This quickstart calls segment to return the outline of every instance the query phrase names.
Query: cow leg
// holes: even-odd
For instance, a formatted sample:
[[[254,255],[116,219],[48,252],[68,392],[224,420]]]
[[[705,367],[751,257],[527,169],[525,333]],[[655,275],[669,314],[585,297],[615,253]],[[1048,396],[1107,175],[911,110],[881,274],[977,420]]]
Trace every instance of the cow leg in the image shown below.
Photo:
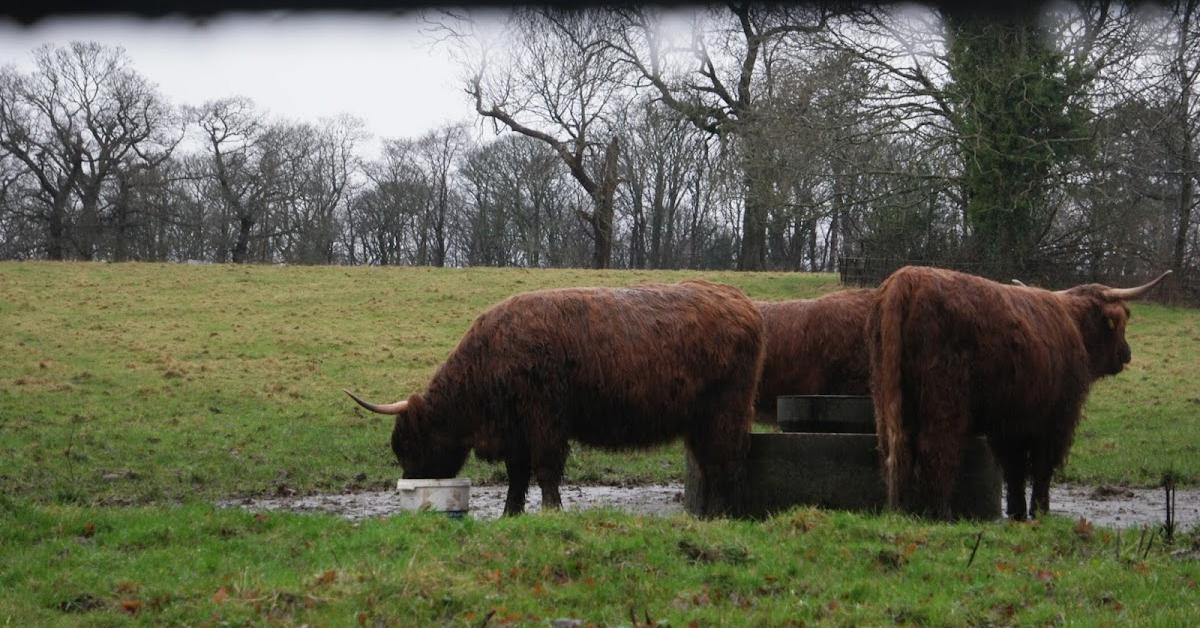
[[[1026,519],[1025,485],[1028,460],[1028,453],[1026,447],[1010,443],[1004,443],[993,447],[1003,471],[1006,491],[1006,512],[1012,520],[1021,521]]]
[[[919,380],[917,424],[913,465],[916,472],[916,484],[914,492],[917,509],[926,515],[946,520],[951,518],[950,500],[958,480],[962,454],[968,443],[970,418],[966,364],[961,364],[959,360],[947,360],[943,367],[926,372]]]
[[[520,454],[511,455],[506,459],[505,464],[509,482],[507,492],[504,512],[504,516],[512,516],[521,514],[524,510],[527,490],[531,474],[530,462],[528,456],[522,451]]]
[[[706,517],[735,514],[741,511],[741,498],[740,491],[745,475],[745,460],[749,447],[749,423],[752,411],[747,404],[745,411],[732,416],[724,412],[701,422],[685,437],[685,443],[699,468],[703,489],[703,503],[702,514]]]
[[[1032,448],[1031,461],[1032,489],[1030,499],[1030,516],[1035,518],[1049,511],[1049,486],[1054,469],[1058,462],[1051,453],[1051,447],[1040,444]]]
[[[563,442],[559,447],[548,447],[544,450],[539,450],[535,456],[533,462],[542,497],[542,510],[550,509],[560,510],[562,506],[560,491],[560,485],[566,460],[569,450],[567,443]]]

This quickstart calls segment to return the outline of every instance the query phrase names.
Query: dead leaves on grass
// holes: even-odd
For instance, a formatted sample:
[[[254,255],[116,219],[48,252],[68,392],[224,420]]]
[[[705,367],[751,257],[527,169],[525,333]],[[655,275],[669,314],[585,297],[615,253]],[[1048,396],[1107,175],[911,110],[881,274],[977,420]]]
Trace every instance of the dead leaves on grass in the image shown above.
[[[750,562],[752,557],[748,549],[742,546],[736,545],[708,546],[682,538],[677,546],[681,554],[694,563],[708,563],[723,562],[740,565]]]

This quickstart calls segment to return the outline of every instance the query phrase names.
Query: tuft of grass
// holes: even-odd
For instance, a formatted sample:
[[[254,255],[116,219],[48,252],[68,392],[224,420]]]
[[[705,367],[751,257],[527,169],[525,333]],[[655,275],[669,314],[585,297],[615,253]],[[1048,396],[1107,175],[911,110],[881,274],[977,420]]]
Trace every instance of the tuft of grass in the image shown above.
[[[247,495],[386,489],[400,473],[388,446],[388,419],[361,411],[339,392],[347,387],[375,400],[392,401],[421,388],[480,311],[513,294],[546,287],[631,285],[699,277],[737,285],[758,300],[812,297],[838,289],[836,275],[788,273],[328,267],[0,262],[0,494],[24,496],[41,503],[128,505]],[[1200,408],[1200,312],[1138,303],[1128,332],[1135,359],[1126,373],[1096,385],[1064,476],[1069,480],[1155,485],[1165,469],[1175,469],[1182,484],[1200,481],[1200,424],[1193,420]],[[682,447],[677,444],[647,451],[614,453],[576,447],[568,461],[567,482],[618,484],[681,481],[683,474]],[[478,482],[503,481],[503,467],[471,461],[462,474]]]
[[[973,625],[1024,625],[1052,623],[1186,625],[1196,620],[1200,561],[1175,556],[1161,544],[1141,555],[1116,554],[1116,536],[1107,529],[1078,535],[1078,523],[1053,517],[1035,523],[935,524],[899,516],[870,516],[796,509],[760,522],[638,518],[616,512],[548,513],[490,522],[450,519],[434,514],[413,514],[353,523],[323,515],[253,514],[195,503],[180,507],[96,508],[44,506],[6,500],[0,503],[0,620],[15,625],[258,623],[337,625],[478,625],[491,613],[494,625],[543,624],[560,617],[604,625],[625,624],[631,616],[678,625],[918,624]],[[968,558],[980,533],[983,540],[969,569]]]

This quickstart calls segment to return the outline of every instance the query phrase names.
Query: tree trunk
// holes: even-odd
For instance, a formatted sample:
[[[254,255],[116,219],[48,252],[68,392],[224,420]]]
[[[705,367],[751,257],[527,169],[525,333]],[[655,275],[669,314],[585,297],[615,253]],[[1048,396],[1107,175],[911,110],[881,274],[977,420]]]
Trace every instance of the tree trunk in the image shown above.
[[[605,269],[610,267],[611,261],[613,210],[615,191],[619,181],[618,172],[619,143],[615,135],[610,141],[606,149],[600,181],[594,201],[595,205],[591,222],[593,231],[594,245],[592,267],[596,269]]]
[[[626,170],[630,200],[630,211],[631,223],[629,247],[630,257],[629,268],[645,268],[647,264],[646,239],[645,199],[646,187],[645,179],[639,176],[635,170],[636,166],[632,163],[627,165]],[[654,246],[652,241],[650,247],[649,263],[653,266],[653,254]]]
[[[1172,270],[1180,277],[1184,269],[1184,265],[1188,234],[1191,226],[1191,220],[1194,189],[1194,180],[1189,168],[1185,164],[1181,178],[1177,212],[1177,227],[1172,258]],[[1184,144],[1188,151],[1184,155],[1184,163],[1187,164],[1191,160],[1186,156],[1190,154],[1191,137],[1185,131]]]
[[[436,211],[434,225],[433,260],[433,266],[444,267],[446,258],[446,239],[445,228],[448,200],[448,186],[445,173],[442,174],[439,185]]]
[[[119,187],[117,199],[114,208],[114,237],[112,257],[114,262],[123,262],[128,260],[128,220],[130,187],[127,178],[123,175],[118,175],[118,183]]]
[[[250,232],[255,223],[253,219],[244,215],[239,218],[239,227],[238,238],[232,254],[232,262],[239,264],[245,263],[247,258]]]
[[[49,216],[46,248],[47,258],[51,260],[60,261],[64,259],[65,224],[65,206],[68,194],[64,189],[61,194],[55,197]]]
[[[744,177],[745,195],[742,225],[742,238],[737,265],[738,271],[754,271],[763,270],[765,266],[767,216],[769,209],[764,187],[765,183],[753,170],[753,163],[747,163]]]
[[[663,268],[663,236],[665,216],[664,198],[666,194],[664,189],[665,183],[662,163],[656,165],[654,180],[654,187],[651,206],[651,225],[649,263],[652,268]]]
[[[1191,76],[1185,54],[1187,39],[1191,36],[1190,27],[1196,4],[1190,1],[1185,8],[1179,35],[1180,41],[1176,63],[1177,70],[1180,74],[1180,101],[1178,105],[1180,129],[1183,141],[1180,153],[1180,187],[1177,211],[1177,227],[1172,257],[1172,269],[1180,279],[1172,282],[1171,286],[1178,286],[1182,280],[1188,236],[1191,224],[1195,177],[1192,167],[1193,159],[1193,131],[1190,118],[1192,81],[1187,77]]]
[[[80,219],[77,229],[78,235],[76,239],[77,245],[81,259],[88,261],[93,260],[96,254],[97,243],[101,227],[99,216],[99,207],[100,184],[97,182],[86,185],[83,190]]]

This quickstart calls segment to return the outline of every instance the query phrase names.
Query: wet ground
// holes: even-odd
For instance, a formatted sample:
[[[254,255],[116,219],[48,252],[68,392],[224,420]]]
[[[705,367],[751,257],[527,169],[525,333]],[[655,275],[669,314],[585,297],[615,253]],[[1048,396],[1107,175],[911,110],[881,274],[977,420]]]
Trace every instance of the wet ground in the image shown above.
[[[1052,513],[1076,518],[1083,517],[1097,525],[1112,527],[1136,527],[1146,524],[1161,524],[1165,519],[1165,497],[1163,489],[1133,489],[1121,487],[1074,485],[1056,485],[1051,490]],[[565,510],[611,508],[633,514],[663,516],[683,512],[683,484],[669,484],[626,487],[564,485],[561,490]],[[219,505],[242,507],[252,510],[279,510],[334,513],[352,519],[392,515],[399,512],[399,502],[394,491],[225,500]],[[494,519],[502,514],[506,488],[502,485],[472,486],[470,498],[470,515],[478,519]],[[1181,529],[1190,529],[1200,523],[1200,489],[1187,489],[1176,492],[1176,520]],[[527,512],[540,510],[540,491],[531,487],[526,504]]]

